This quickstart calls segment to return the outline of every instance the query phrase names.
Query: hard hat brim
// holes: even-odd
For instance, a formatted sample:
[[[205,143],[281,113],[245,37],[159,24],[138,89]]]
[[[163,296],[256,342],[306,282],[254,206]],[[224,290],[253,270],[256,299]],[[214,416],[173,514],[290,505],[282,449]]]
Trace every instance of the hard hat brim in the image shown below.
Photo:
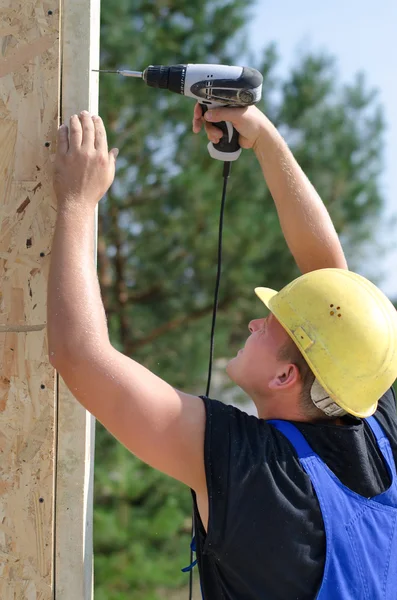
[[[254,291],[260,300],[271,310],[270,304],[271,300],[278,292],[272,289],[268,288],[261,287],[257,287]]]

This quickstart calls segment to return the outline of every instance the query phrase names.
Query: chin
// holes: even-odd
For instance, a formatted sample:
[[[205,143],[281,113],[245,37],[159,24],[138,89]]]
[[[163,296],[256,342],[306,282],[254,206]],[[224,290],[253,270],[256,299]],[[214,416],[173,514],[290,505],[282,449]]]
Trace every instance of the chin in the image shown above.
[[[229,377],[232,381],[238,385],[239,385],[237,380],[238,368],[236,363],[238,362],[237,357],[233,357],[228,363],[226,367],[226,372]]]

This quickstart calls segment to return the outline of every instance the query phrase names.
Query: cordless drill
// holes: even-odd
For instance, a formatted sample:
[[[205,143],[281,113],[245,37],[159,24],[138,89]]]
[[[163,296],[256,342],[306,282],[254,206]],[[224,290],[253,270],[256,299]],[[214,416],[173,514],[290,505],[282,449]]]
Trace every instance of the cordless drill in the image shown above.
[[[245,67],[204,64],[179,64],[170,66],[156,65],[147,67],[143,72],[126,70],[110,71],[98,71],[108,73],[117,73],[123,76],[142,78],[149,86],[164,89],[193,98],[200,103],[204,115],[209,108],[222,107],[245,107],[259,102],[261,98],[263,77],[256,69]],[[241,149],[238,141],[239,135],[230,122],[222,122],[214,124],[224,132],[221,139],[217,144],[209,143],[207,147],[212,158],[228,162],[237,160],[241,153]]]

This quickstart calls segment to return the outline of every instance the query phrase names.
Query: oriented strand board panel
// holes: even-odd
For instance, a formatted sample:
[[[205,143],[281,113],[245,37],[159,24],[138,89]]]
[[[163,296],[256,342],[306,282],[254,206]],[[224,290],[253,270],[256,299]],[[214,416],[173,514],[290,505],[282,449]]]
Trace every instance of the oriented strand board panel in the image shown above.
[[[46,330],[46,292],[51,243],[56,213],[56,203],[52,189],[52,168],[58,122],[85,107],[97,112],[97,75],[91,75],[90,70],[98,66],[99,42],[99,0],[63,0],[61,13],[59,0],[0,0],[0,339],[0,600],[87,600],[92,598],[92,505],[94,420],[69,393],[62,381],[58,382],[48,361]],[[61,72],[63,80],[62,91],[60,87]]]
[[[52,193],[51,170],[57,125],[59,86],[59,0],[0,0],[0,297],[0,599],[5,600],[48,600],[53,597],[55,437],[56,407],[53,370],[47,359],[46,326],[46,284],[55,211]]]
[[[59,385],[59,419],[56,494],[56,600],[87,600],[92,598],[93,592],[92,506],[93,502],[94,440],[95,423],[93,418],[73,397],[60,378]],[[100,0],[63,0],[63,8],[61,38],[63,59],[62,66],[61,112],[63,121],[67,122],[71,115],[85,109],[94,114],[98,114],[98,74],[91,70],[99,68]]]

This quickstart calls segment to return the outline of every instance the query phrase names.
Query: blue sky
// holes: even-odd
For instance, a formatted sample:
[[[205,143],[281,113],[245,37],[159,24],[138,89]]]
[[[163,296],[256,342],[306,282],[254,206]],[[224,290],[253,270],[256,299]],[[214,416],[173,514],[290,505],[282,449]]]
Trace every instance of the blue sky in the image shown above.
[[[251,47],[257,51],[272,41],[276,41],[280,58],[280,73],[286,72],[293,63],[298,49],[303,43],[312,50],[325,50],[337,59],[339,73],[342,81],[351,81],[355,73],[359,71],[365,72],[368,84],[378,89],[380,93],[379,98],[384,107],[387,126],[384,157],[385,169],[381,182],[389,214],[397,214],[397,183],[395,174],[397,162],[397,78],[395,58],[397,54],[397,0],[382,0],[378,2],[371,0],[335,0],[329,3],[310,0],[258,0],[250,27],[251,39]],[[381,258],[382,268],[390,274],[380,286],[391,298],[397,298],[397,277],[395,270],[397,263],[397,231],[394,237],[396,249],[386,257]]]

